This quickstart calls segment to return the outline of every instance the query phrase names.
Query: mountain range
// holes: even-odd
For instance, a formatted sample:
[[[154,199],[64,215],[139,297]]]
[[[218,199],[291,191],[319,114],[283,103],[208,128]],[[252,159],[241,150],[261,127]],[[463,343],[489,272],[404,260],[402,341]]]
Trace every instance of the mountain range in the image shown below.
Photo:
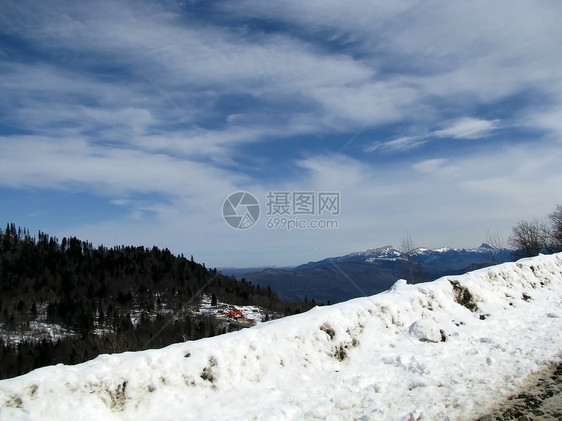
[[[313,300],[317,303],[335,303],[362,296],[377,294],[390,288],[400,277],[411,283],[430,281],[446,274],[453,275],[491,265],[513,260],[513,250],[495,248],[485,243],[476,248],[446,248],[431,249],[420,247],[408,253],[395,249],[390,245],[308,263],[290,268],[267,268],[240,270],[234,275],[264,287],[269,287],[278,293],[281,299],[290,300],[300,299]]]

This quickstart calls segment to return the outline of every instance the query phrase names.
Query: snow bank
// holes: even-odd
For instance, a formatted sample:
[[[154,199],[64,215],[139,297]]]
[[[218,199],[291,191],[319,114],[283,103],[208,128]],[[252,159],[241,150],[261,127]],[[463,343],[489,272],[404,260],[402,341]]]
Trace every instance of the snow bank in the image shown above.
[[[485,413],[487,407],[516,389],[528,374],[539,369],[541,365],[558,358],[562,347],[562,254],[520,260],[458,276],[444,277],[430,283],[409,285],[400,280],[387,292],[326,307],[218,337],[173,345],[160,350],[101,356],[90,362],[74,366],[45,367],[21,377],[0,382],[0,420],[49,420],[62,419],[85,420],[217,420],[386,419],[408,420],[421,419],[472,419]]]

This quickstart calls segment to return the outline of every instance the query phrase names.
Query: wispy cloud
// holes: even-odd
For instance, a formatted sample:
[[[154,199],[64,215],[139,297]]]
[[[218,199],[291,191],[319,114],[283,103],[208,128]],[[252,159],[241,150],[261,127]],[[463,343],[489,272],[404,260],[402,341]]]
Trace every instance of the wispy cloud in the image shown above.
[[[214,165],[160,153],[151,153],[129,148],[109,148],[90,144],[83,138],[70,138],[64,139],[35,136],[0,137],[0,178],[3,184],[14,188],[31,186],[40,188],[65,189],[75,186],[104,195],[122,195],[129,192],[156,193],[172,196],[183,196],[188,195],[202,197],[208,195],[209,191],[228,193],[232,190],[234,185],[244,183],[244,177],[225,171]]]
[[[435,131],[433,135],[440,137],[450,137],[460,139],[475,139],[485,137],[491,134],[491,132],[497,128],[499,124],[499,120],[488,120],[466,117],[455,121],[447,128]]]
[[[365,147],[364,152],[373,152],[377,151],[384,152],[402,152],[411,150],[419,147],[429,142],[436,137],[448,137],[458,139],[475,139],[489,136],[495,130],[499,127],[499,120],[487,120],[469,117],[465,117],[454,121],[446,128],[431,132],[424,136],[406,136],[387,141],[377,141]]]
[[[562,141],[562,103],[558,107],[550,109],[546,111],[531,113],[526,120],[521,123],[528,127],[540,129],[552,134],[555,140]]]
[[[450,160],[443,158],[433,158],[435,159],[430,159],[419,162],[413,165],[412,168],[420,173],[424,173],[428,174],[430,173],[434,173],[438,171],[443,171],[445,168],[445,164]]]
[[[427,139],[423,137],[406,136],[384,142],[375,142],[368,146],[363,150],[366,152],[383,151],[386,152],[398,152],[410,150],[422,145],[426,143]]]

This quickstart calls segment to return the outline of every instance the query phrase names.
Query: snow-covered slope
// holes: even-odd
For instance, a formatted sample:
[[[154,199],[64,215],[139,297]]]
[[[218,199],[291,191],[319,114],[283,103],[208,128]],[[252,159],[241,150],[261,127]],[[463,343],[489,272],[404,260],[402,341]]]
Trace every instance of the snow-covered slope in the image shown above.
[[[253,328],[213,338],[174,345],[160,350],[101,356],[90,362],[75,366],[59,366],[40,369],[21,377],[0,382],[0,419],[13,420],[219,420],[388,419],[472,419],[485,413],[487,406],[516,389],[527,375],[549,361],[558,359],[562,346],[562,253],[503,264],[459,276],[445,277],[431,283],[407,285],[401,280],[388,292],[327,307],[317,308],[307,313],[259,325]]]

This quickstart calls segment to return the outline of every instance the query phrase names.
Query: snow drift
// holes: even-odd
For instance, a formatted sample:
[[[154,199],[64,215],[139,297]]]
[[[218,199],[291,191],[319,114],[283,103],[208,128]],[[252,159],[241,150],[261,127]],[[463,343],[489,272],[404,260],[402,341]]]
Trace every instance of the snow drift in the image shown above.
[[[371,297],[357,299],[217,337],[174,345],[158,350],[102,356],[81,365],[45,367],[18,378],[0,381],[0,420],[72,420],[191,420],[410,419],[472,419],[484,414],[489,406],[516,389],[526,376],[548,362],[558,360],[562,345],[562,254],[527,259],[483,269],[463,275],[444,277],[432,282],[414,285],[399,281],[388,291]]]

